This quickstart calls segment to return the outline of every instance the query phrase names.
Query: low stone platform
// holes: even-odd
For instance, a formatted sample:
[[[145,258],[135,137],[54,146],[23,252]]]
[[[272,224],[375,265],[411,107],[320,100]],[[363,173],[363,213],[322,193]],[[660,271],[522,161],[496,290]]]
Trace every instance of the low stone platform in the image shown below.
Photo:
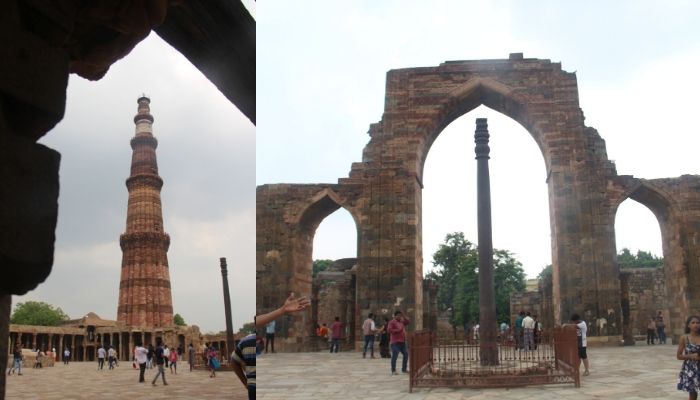
[[[146,383],[138,383],[138,369],[133,369],[131,363],[122,362],[113,370],[108,370],[107,364],[102,371],[97,371],[97,362],[74,362],[67,365],[58,362],[52,367],[38,369],[22,368],[22,376],[13,375],[7,376],[6,399],[19,400],[39,399],[43,400],[86,399],[92,400],[99,399],[222,399],[248,400],[247,391],[233,372],[217,372],[216,378],[209,378],[209,372],[196,370],[189,373],[189,365],[185,362],[178,363],[178,374],[172,374],[166,369],[166,379],[169,386],[163,386],[160,377],[156,387],[152,386],[151,381],[157,372],[156,368],[145,370]]]
[[[390,400],[408,399],[412,400],[513,399],[636,399],[688,399],[687,393],[676,390],[677,377],[682,363],[675,358],[677,346],[671,344],[650,346],[639,344],[631,347],[597,347],[588,349],[591,375],[581,377],[581,388],[577,389],[572,384],[503,389],[453,389],[449,388],[417,389],[409,393],[408,374],[390,375],[389,359],[362,359],[361,353],[351,352],[332,354],[327,352],[307,353],[287,353],[265,354],[257,358],[258,380],[258,398],[268,400],[337,399]]]

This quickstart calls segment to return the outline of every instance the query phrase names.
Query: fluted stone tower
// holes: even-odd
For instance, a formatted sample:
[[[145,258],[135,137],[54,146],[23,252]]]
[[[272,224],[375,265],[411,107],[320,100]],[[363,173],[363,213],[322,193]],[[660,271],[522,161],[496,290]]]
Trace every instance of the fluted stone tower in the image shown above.
[[[136,134],[130,141],[133,152],[130,177],[125,181],[129,192],[126,232],[120,236],[120,243],[123,254],[117,319],[131,326],[160,327],[173,325],[172,299],[167,255],[170,239],[163,229],[163,223],[160,193],[163,182],[158,173],[156,154],[157,141],[152,133],[153,117],[150,113],[150,98],[143,96],[138,99],[138,113],[134,118]]]

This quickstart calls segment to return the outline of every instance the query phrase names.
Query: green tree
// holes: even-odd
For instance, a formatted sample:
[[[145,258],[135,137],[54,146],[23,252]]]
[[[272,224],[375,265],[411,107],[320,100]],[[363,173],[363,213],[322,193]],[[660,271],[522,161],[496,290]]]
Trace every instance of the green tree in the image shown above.
[[[450,322],[455,328],[469,322],[478,322],[479,313],[478,251],[475,245],[464,238],[464,234],[460,232],[448,234],[433,256],[433,265],[437,268],[425,276],[435,280],[438,284],[438,307],[440,311],[450,310],[451,317]],[[510,297],[512,293],[524,290],[525,286],[525,274],[521,263],[516,260],[509,251],[494,249],[494,276],[497,316],[498,320],[508,319],[510,314]]]
[[[182,316],[178,313],[179,314],[175,314],[173,318],[174,318],[174,324],[178,326],[186,326],[186,324]]]
[[[255,324],[252,322],[248,322],[250,323],[246,323],[239,329],[238,334],[248,334],[254,332],[255,332]]]
[[[333,262],[333,260],[325,259],[321,259],[317,260],[314,260],[313,262],[312,277],[316,277],[318,273],[327,270]]]
[[[510,320],[510,296],[514,293],[525,291],[525,273],[520,262],[515,259],[510,251],[494,249],[494,275],[497,321],[501,321]]]
[[[617,256],[617,263],[623,268],[650,268],[663,266],[664,259],[662,257],[658,257],[646,251],[638,250],[636,255],[633,255],[628,248],[623,248]]]
[[[44,302],[30,301],[17,303],[11,317],[10,322],[14,324],[49,326],[56,326],[63,322],[68,320],[69,318],[60,307],[55,308],[52,306]]]
[[[537,277],[538,280],[543,280],[548,277],[552,275],[552,266],[553,265],[549,264],[548,265],[544,267]]]

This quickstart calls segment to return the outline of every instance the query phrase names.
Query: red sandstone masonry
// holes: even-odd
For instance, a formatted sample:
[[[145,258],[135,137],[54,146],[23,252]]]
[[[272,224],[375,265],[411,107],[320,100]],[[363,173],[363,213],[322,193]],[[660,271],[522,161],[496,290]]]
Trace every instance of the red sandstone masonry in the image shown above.
[[[121,235],[120,242],[123,253],[118,312],[118,320],[129,326],[162,327],[173,325],[172,299],[167,256],[170,238],[164,231],[160,195],[162,180],[158,174],[156,155],[157,140],[152,136],[152,126],[153,118],[150,113],[150,100],[142,96],[138,101],[138,112],[134,119],[136,126],[136,135],[131,141],[133,152],[131,174],[127,181],[129,195],[126,232]]]
[[[311,297],[311,256],[314,232],[324,218],[339,207],[347,208],[356,220],[358,232],[358,263],[356,271],[355,315],[390,313],[399,307],[412,319],[411,329],[420,329],[423,325],[422,252],[422,179],[424,162],[434,141],[447,124],[482,104],[511,117],[525,127],[540,149],[546,165],[550,207],[553,268],[551,303],[544,308],[553,324],[565,322],[574,311],[591,320],[607,319],[606,335],[622,336],[621,289],[616,257],[614,223],[617,206],[629,197],[649,207],[658,217],[664,242],[665,276],[671,327],[681,327],[682,316],[700,307],[700,274],[692,272],[700,270],[700,179],[696,176],[650,181],[617,175],[613,162],[609,162],[604,142],[595,129],[586,126],[579,104],[576,75],[562,70],[559,63],[513,55],[509,60],[454,61],[433,67],[392,70],[387,73],[385,108],[381,121],[370,125],[370,140],[362,153],[362,163],[353,163],[348,177],[339,179],[338,184],[296,185],[288,184],[259,186],[257,193],[257,312],[263,312],[281,304],[289,290]],[[302,349],[313,331],[312,311],[294,317],[278,333],[293,349]],[[356,318],[355,337],[359,337],[361,318]]]

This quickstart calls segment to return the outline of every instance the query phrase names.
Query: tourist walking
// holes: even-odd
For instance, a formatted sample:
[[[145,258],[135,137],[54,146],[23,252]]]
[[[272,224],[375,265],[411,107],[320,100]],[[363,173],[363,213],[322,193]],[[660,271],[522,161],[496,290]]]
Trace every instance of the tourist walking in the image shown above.
[[[14,374],[15,370],[17,371],[17,375],[22,375],[21,370],[23,357],[21,344],[18,342],[16,342],[13,351],[13,362],[12,366],[6,375]]]
[[[411,322],[403,316],[402,312],[397,310],[394,314],[394,318],[388,324],[387,330],[390,335],[390,342],[392,355],[391,360],[391,371],[392,375],[396,375],[396,362],[400,352],[402,355],[402,372],[407,373],[408,354],[406,347],[406,326]]]
[[[499,332],[501,339],[501,340],[504,344],[507,340],[508,323],[504,321],[500,324],[499,328]]]
[[[66,347],[63,353],[64,365],[68,365],[70,357],[71,352],[70,351],[68,347]]]
[[[391,356],[389,349],[389,334],[387,330],[389,321],[388,318],[384,317],[384,323],[379,332],[380,340],[379,344],[380,350],[380,354],[381,358],[390,358]]]
[[[164,367],[168,369],[170,357],[170,350],[167,345],[163,344],[163,351]]]
[[[134,351],[134,362],[138,365],[139,371],[139,383],[145,383],[145,374],[147,359],[148,350],[142,346],[140,342],[137,342]]]
[[[193,346],[192,342],[190,342],[188,348],[188,358],[189,368],[190,372],[193,371],[193,367],[195,355],[195,350]]]
[[[659,343],[660,344],[666,344],[666,339],[665,328],[664,317],[663,319],[662,311],[658,311],[658,313],[656,317],[656,326]]]
[[[335,348],[335,353],[338,353],[340,340],[342,336],[342,332],[343,324],[340,322],[339,317],[336,316],[332,325],[331,326],[331,340],[330,353],[333,353]]]
[[[648,320],[647,329],[647,341],[646,339],[647,345],[654,345],[654,342],[656,330],[656,323],[653,317]]]
[[[522,323],[525,316],[525,312],[521,310],[518,315],[515,321],[514,326],[514,336],[516,344],[516,349],[522,349],[523,345],[523,336]]]
[[[257,338],[256,334],[250,334],[245,337],[236,345],[231,357],[231,363],[234,371],[244,385],[247,387],[249,400],[255,400],[256,382],[256,356],[262,349],[257,347]]]
[[[271,348],[272,353],[275,353],[274,347],[275,333],[276,324],[275,320],[271,320],[266,326],[266,332],[265,353],[269,352],[268,351],[268,347],[272,347]]]
[[[536,350],[541,341],[542,331],[542,325],[540,321],[539,320],[537,315],[533,315],[534,323],[534,329],[533,333],[534,341],[534,349]]]
[[[375,358],[374,355],[374,344],[375,334],[376,328],[374,320],[374,314],[370,313],[367,318],[363,323],[362,330],[363,328],[364,341],[363,358],[366,358],[367,349],[369,345],[370,350],[371,358]]]
[[[587,325],[585,321],[581,320],[580,316],[576,313],[571,316],[571,321],[576,324],[577,330],[577,337],[579,357],[583,363],[585,369],[583,375],[588,377],[589,373],[589,362],[587,356],[586,350],[587,344]]]
[[[207,364],[211,371],[210,378],[214,378],[216,377],[215,372],[218,367],[217,352],[213,345],[208,348],[207,353]]]
[[[682,367],[679,376],[679,380],[677,385],[677,389],[689,392],[689,400],[697,400],[698,394],[700,390],[700,370],[698,366],[700,359],[700,317],[693,315],[687,318],[685,326],[685,335],[680,337],[679,345],[677,351],[677,359],[683,361]]]
[[[158,370],[153,380],[151,385],[156,386],[156,382],[159,376],[162,376],[163,386],[168,385],[165,378],[164,368],[165,362],[164,349],[161,338],[157,336],[156,341],[156,348],[154,352],[154,357],[156,365]]]
[[[149,369],[153,368],[153,363],[155,351],[153,345],[149,343],[147,350],[147,362],[146,367]]]
[[[112,345],[111,347],[110,345],[108,352],[108,364],[109,370],[110,370],[114,369],[114,365],[116,358],[116,352]]]
[[[170,355],[170,372],[176,374],[177,374],[177,367],[178,355],[176,351],[175,350],[171,350]]]
[[[535,320],[531,317],[531,313],[528,311],[523,319],[521,324],[523,332],[523,347],[526,351],[530,350],[534,350],[534,338]]]
[[[106,356],[106,352],[102,344],[101,344],[97,351],[98,366],[98,370],[102,370],[103,368]]]

